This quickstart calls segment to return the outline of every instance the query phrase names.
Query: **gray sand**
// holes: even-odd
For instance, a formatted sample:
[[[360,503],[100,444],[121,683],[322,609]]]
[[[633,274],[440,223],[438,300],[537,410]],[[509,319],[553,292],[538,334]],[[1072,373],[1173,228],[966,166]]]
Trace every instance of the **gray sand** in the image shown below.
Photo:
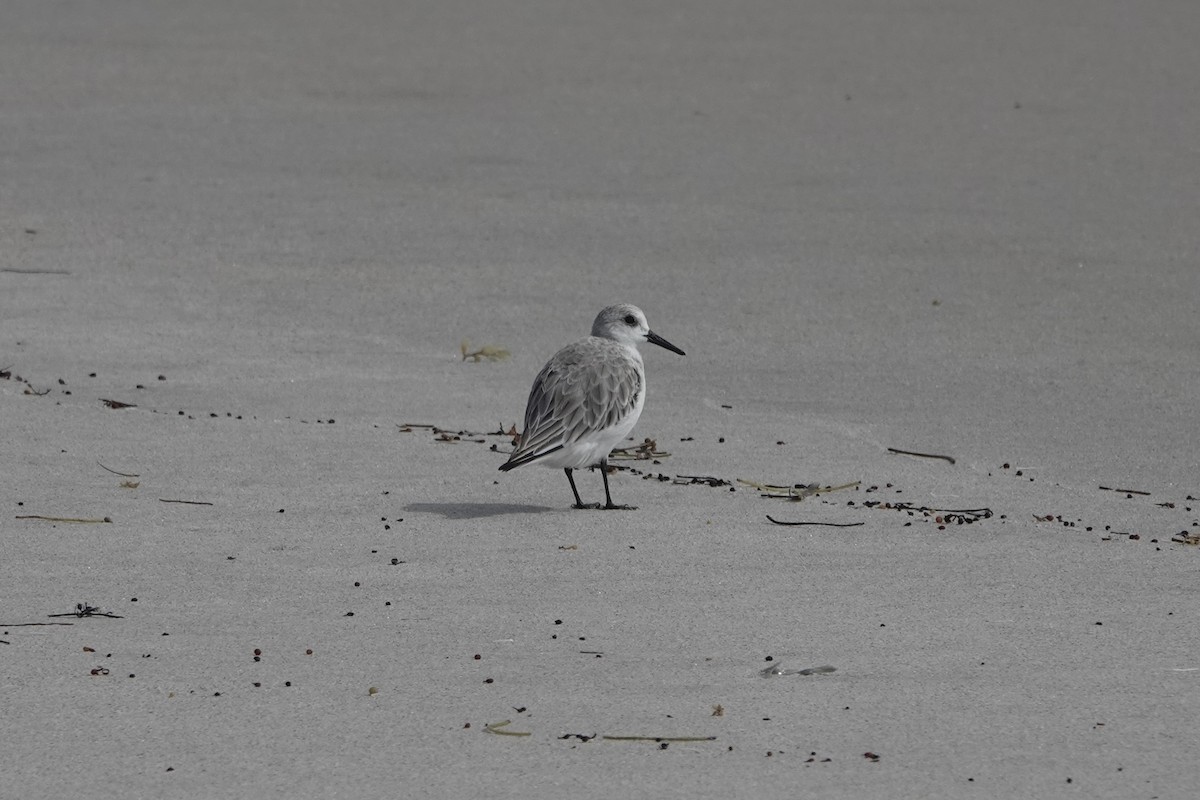
[[[1200,711],[1199,552],[1200,498],[1200,317],[1200,13],[1193,2],[839,3],[80,3],[16,0],[0,11],[0,462],[4,513],[0,518],[0,796],[7,798],[588,797],[1188,797],[1200,781],[1193,740]],[[671,454],[612,476],[614,497],[638,512],[575,512],[561,471],[498,472],[534,374],[557,347],[584,335],[600,306],[634,301],[687,358],[646,347],[649,399],[635,434]],[[737,481],[860,485],[800,502],[764,498]],[[991,517],[961,525],[894,507],[991,510]],[[511,350],[504,361],[462,361],[461,340]],[[775,667],[833,666],[832,674],[760,676]],[[602,497],[599,474],[576,474],[585,500]],[[765,518],[861,524],[857,527],[774,526]],[[734,487],[676,484],[677,475],[715,476]],[[61,617],[81,602],[113,616]],[[613,740],[601,737],[715,737],[712,741]],[[890,448],[952,456],[955,462],[890,453]]]

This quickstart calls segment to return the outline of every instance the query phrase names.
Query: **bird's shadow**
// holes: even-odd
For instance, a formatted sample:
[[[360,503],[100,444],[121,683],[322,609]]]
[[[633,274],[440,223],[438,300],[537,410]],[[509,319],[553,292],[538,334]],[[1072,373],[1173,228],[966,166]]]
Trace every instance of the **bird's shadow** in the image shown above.
[[[411,503],[404,507],[406,511],[416,513],[436,513],[447,519],[469,519],[493,517],[511,514],[526,514],[541,513],[562,510],[552,507],[517,504],[483,503]]]

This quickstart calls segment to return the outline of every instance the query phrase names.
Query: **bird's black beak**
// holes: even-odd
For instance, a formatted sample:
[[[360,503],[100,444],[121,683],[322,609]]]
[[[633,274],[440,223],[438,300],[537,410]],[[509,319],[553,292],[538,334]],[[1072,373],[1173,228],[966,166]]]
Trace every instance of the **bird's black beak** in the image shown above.
[[[681,355],[686,355],[685,352],[660,336],[651,331],[646,334],[647,341],[654,344]]]

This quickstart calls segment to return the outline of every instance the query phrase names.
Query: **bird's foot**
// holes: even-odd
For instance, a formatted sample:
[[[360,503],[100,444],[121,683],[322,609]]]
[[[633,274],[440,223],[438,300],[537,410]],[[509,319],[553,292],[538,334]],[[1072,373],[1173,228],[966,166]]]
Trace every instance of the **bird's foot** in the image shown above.
[[[600,503],[593,503],[589,504],[577,503],[572,506],[573,509],[586,510],[597,510],[601,508]]]
[[[600,508],[604,510],[637,510],[637,506],[610,504],[602,506],[597,505],[597,508]]]

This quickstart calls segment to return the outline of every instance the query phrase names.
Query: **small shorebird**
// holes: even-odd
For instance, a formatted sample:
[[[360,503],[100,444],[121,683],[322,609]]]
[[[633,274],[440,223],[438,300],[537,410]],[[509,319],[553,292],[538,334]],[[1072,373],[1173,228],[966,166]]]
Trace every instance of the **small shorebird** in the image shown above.
[[[635,507],[612,504],[607,477],[607,459],[614,446],[626,438],[640,416],[645,400],[645,369],[637,344],[647,341],[684,356],[685,352],[650,330],[643,312],[634,305],[620,304],[606,307],[595,317],[589,337],[558,350],[536,377],[528,399],[523,430],[518,446],[500,470],[506,471],[531,463],[564,470],[574,495],[576,509],[630,509]],[[606,504],[583,504],[572,475],[574,469],[599,465],[604,483]]]

